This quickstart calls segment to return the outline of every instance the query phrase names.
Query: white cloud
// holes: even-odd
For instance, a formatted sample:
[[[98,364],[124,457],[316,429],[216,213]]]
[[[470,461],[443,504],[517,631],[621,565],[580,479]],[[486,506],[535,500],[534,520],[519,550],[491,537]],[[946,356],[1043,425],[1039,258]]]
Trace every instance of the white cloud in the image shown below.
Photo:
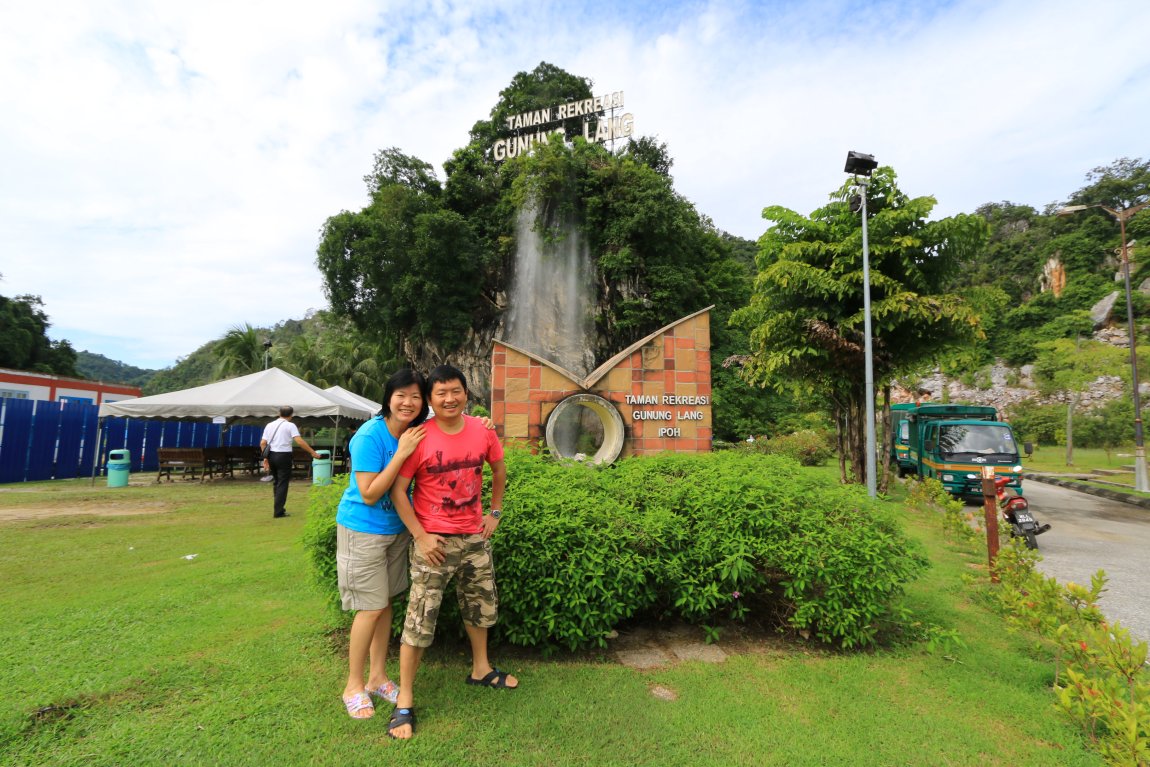
[[[596,92],[624,90],[639,132],[669,143],[677,187],[723,229],[754,239],[766,228],[759,211],[775,203],[808,213],[845,179],[840,169],[848,148],[870,152],[899,171],[905,192],[936,195],[943,216],[1003,198],[1038,207],[1076,191],[1088,169],[1123,156],[1144,156],[1150,53],[1140,33],[1150,21],[1150,5],[1107,0],[1088,5],[1062,0],[916,2],[714,2],[667,4],[436,2],[426,5],[348,0],[320,5],[301,2],[72,2],[0,7],[0,102],[5,105],[0,137],[0,292],[42,294],[57,337],[136,365],[165,366],[238,323],[270,324],[325,305],[313,255],[325,218],[366,203],[362,179],[376,150],[395,145],[440,167],[516,74],[545,60],[595,81]]]

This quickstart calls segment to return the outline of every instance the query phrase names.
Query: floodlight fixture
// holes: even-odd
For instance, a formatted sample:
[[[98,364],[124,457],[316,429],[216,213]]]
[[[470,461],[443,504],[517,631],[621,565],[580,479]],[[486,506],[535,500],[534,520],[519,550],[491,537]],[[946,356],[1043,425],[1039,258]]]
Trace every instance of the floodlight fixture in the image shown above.
[[[860,175],[869,177],[877,166],[877,162],[873,155],[863,153],[849,150],[844,171],[844,172],[856,175]]]

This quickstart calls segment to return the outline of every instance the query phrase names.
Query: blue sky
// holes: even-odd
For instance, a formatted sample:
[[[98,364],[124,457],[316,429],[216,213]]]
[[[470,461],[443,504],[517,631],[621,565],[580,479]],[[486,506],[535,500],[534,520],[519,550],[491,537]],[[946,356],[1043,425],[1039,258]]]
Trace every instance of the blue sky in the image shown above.
[[[937,215],[969,212],[984,202],[1008,200],[1041,208],[1083,187],[1085,172],[1123,156],[1146,157],[1150,116],[1150,2],[1112,0],[955,0],[951,2],[721,2],[631,3],[295,1],[189,3],[59,0],[52,3],[5,3],[0,12],[0,295],[39,294],[53,323],[52,334],[81,348],[144,367],[165,367],[238,324],[269,325],[326,306],[314,260],[319,230],[327,216],[367,203],[363,179],[377,150],[393,146],[441,167],[516,74],[546,61],[594,81],[597,94],[623,90],[638,133],[668,143],[677,188],[722,229],[752,239],[766,231],[761,209],[777,203],[807,214],[840,184],[847,149],[866,151],[896,168],[904,192],[938,198]]]

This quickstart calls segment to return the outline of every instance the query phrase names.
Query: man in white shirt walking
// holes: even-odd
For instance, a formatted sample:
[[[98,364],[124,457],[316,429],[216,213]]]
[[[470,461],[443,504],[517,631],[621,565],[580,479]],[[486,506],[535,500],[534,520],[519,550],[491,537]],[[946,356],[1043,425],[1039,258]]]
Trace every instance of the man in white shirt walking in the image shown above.
[[[273,517],[279,518],[288,516],[285,509],[287,494],[292,471],[292,454],[293,444],[297,444],[309,453],[314,459],[319,456],[302,437],[297,426],[291,422],[295,410],[289,406],[280,407],[280,418],[271,422],[265,427],[260,443],[261,451],[266,447],[270,447],[265,464],[273,479],[274,499],[274,508]]]

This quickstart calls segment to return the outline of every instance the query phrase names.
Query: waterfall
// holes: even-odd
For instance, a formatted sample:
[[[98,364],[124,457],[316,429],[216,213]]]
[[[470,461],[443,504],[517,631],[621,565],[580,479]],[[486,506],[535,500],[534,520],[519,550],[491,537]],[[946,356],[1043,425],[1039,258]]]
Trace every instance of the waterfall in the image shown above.
[[[556,364],[582,379],[594,369],[594,300],[595,292],[594,271],[588,246],[578,227],[574,213],[559,214],[552,207],[540,218],[538,204],[533,200],[519,211],[516,228],[517,247],[505,327],[506,341]]]

